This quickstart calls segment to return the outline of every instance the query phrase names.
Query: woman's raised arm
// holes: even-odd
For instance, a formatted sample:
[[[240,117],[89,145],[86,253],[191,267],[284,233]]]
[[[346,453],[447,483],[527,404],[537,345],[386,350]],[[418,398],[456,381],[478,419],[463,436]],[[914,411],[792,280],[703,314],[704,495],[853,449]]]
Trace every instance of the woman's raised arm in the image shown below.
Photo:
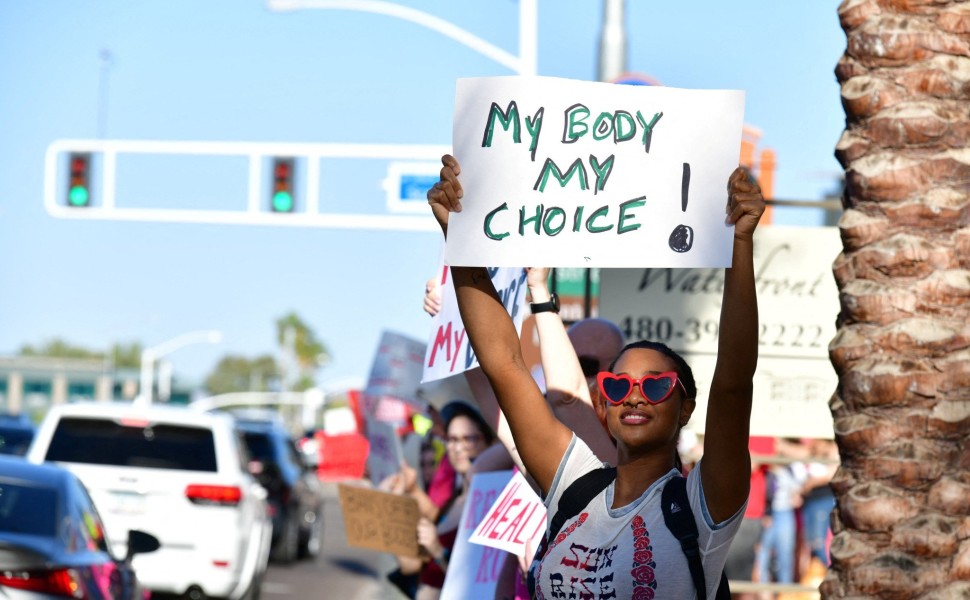
[[[701,464],[703,487],[710,514],[717,523],[735,514],[748,498],[751,466],[748,444],[754,376],[758,357],[758,312],[753,257],[753,234],[765,207],[760,187],[739,167],[730,176],[728,186],[727,222],[735,226],[732,267],[726,269],[720,318],[717,361],[709,393],[704,444],[704,454]]]
[[[571,431],[555,418],[522,358],[520,341],[513,322],[496,292],[487,269],[483,267],[452,267],[451,271],[460,313],[469,341],[507,419],[519,454],[527,470],[544,492],[549,489],[572,435]],[[458,178],[460,168],[455,158],[445,154],[439,182],[428,192],[428,202],[446,237],[449,214],[461,210],[460,200],[463,194]]]

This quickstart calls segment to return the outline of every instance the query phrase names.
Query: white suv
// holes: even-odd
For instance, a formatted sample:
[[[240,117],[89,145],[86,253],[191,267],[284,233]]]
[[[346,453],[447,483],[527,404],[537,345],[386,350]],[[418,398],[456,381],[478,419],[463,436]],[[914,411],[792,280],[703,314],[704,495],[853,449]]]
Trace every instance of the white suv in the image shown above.
[[[117,556],[125,556],[126,533],[131,529],[147,530],[162,542],[159,551],[135,557],[134,566],[139,579],[149,590],[198,598],[258,599],[261,580],[267,566],[272,528],[267,511],[266,492],[247,471],[248,457],[229,415],[199,413],[186,408],[160,405],[136,406],[129,403],[77,403],[51,407],[26,454],[30,462],[55,462],[75,473],[87,487],[104,522],[109,542]]]

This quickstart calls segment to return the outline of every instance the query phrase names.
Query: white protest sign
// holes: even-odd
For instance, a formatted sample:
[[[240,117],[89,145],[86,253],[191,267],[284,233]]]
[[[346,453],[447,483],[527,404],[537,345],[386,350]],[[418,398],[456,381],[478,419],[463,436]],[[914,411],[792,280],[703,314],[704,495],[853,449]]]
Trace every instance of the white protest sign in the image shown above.
[[[394,332],[384,331],[374,357],[364,394],[368,400],[365,404],[372,411],[380,398],[385,396],[421,405],[417,392],[422,372],[422,364],[425,351],[425,343]]]
[[[461,166],[462,212],[450,214],[445,259],[451,265],[498,266],[539,265],[549,267],[723,267],[731,265],[733,227],[725,225],[728,179],[739,163],[745,93],[734,90],[692,90],[651,86],[633,86],[545,77],[488,77],[457,80],[453,127],[453,151]]]
[[[759,313],[759,362],[754,381],[754,399],[751,422],[751,435],[786,437],[833,438],[832,417],[827,404],[837,385],[837,377],[829,361],[827,346],[836,333],[835,321],[840,310],[839,297],[831,266],[842,246],[837,227],[792,227],[762,226],[755,232],[755,268]],[[603,269],[600,274],[599,315],[618,324],[628,340],[649,339],[662,342],[682,353],[692,368],[698,388],[698,405],[689,423],[693,430],[703,432],[708,393],[715,366],[724,274],[722,269]]]
[[[470,542],[501,549],[521,557],[527,552],[527,547],[533,551],[537,548],[546,528],[546,509],[541,499],[535,493],[520,472],[516,471],[514,475],[472,535]]]
[[[448,268],[442,268],[441,294],[441,309],[433,318],[430,338],[426,348],[423,377],[422,382],[432,381],[458,374],[478,366],[478,361],[468,341],[458,308],[454,286]],[[521,331],[522,321],[527,313],[525,309],[526,297],[526,271],[521,267],[514,268],[490,268],[489,273],[495,288],[512,318],[517,330]]]
[[[513,471],[495,471],[475,474],[470,484],[462,514],[458,532],[449,561],[440,600],[465,600],[471,598],[493,598],[497,582],[508,553],[498,549],[470,543],[469,537],[483,519],[494,502],[513,475]]]
[[[403,449],[395,428],[392,424],[374,419],[367,419],[367,434],[369,445],[369,451],[367,459],[367,466],[372,482],[376,485],[399,471],[403,458]]]

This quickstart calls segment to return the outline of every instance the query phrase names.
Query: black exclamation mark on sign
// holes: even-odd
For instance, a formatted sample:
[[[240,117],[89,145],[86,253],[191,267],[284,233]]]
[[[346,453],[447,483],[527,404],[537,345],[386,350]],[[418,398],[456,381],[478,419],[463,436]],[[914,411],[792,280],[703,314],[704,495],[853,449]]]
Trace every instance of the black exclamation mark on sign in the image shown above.
[[[692,247],[694,240],[694,233],[692,228],[688,225],[680,224],[674,228],[668,240],[669,246],[673,251],[680,253],[688,252]],[[681,204],[682,212],[686,212],[688,201],[688,196],[690,177],[690,167],[689,163],[683,163],[682,187],[681,192],[682,199]]]

